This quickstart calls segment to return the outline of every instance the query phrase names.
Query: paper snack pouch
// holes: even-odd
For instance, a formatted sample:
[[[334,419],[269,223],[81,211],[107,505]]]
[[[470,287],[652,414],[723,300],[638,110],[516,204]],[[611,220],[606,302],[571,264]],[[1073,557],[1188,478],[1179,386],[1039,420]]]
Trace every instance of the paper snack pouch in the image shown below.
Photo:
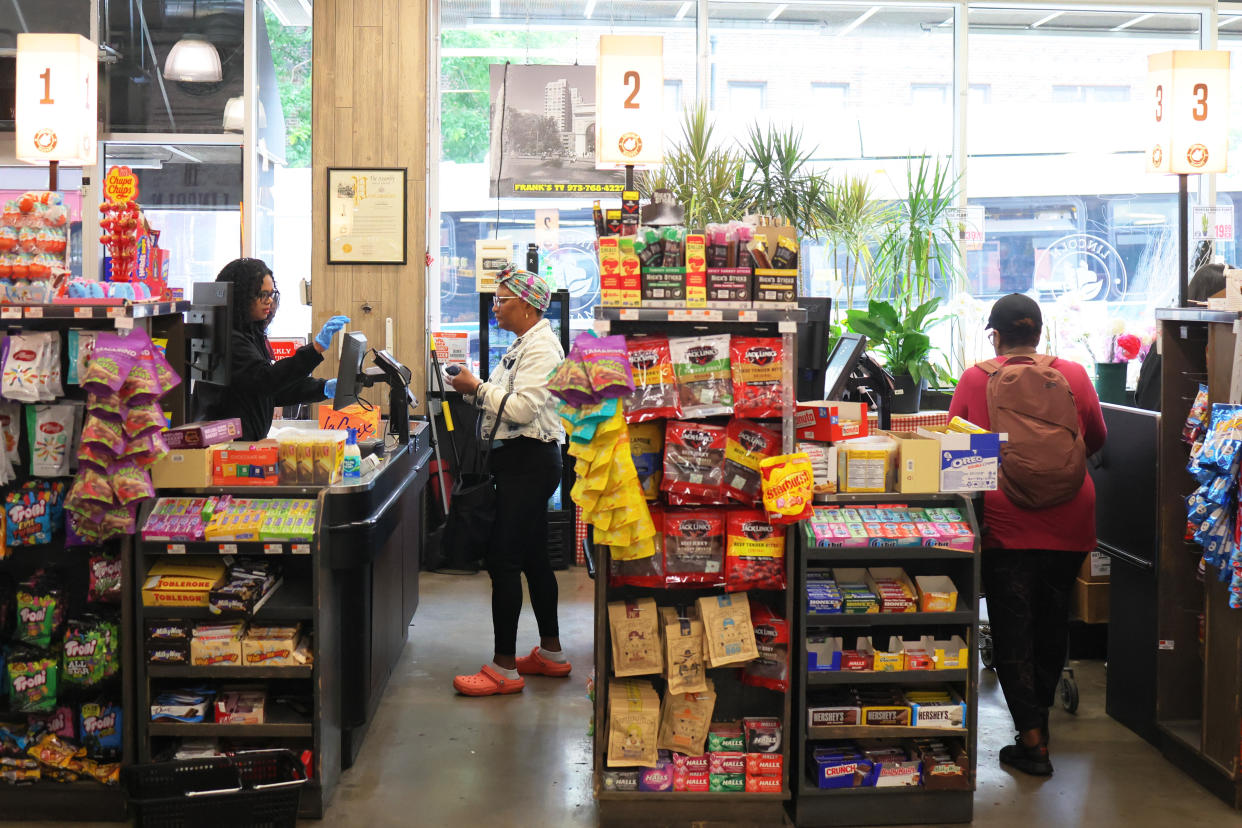
[[[621,680],[611,679],[609,683],[609,701],[608,720],[609,732],[607,762],[608,767],[656,767],[658,759],[656,742],[658,737],[660,710],[660,699],[650,682],[639,680]]]
[[[782,339],[775,337],[734,337],[730,343],[734,409],[736,416],[760,418],[780,417],[782,410],[782,384],[784,359]]]
[[[654,599],[641,598],[631,601],[618,601],[607,604],[612,644],[613,673],[620,677],[661,673],[663,667],[663,659],[659,643],[658,612]]]
[[[749,601],[744,593],[700,597],[697,602],[699,615],[703,619],[706,639],[705,651],[709,666],[713,668],[750,661],[758,656],[753,626],[751,620]]]
[[[627,352],[634,383],[634,390],[623,399],[626,420],[632,424],[655,419],[679,419],[683,416],[679,388],[670,350],[669,338],[663,336],[639,336],[626,339]]]
[[[726,415],[733,412],[733,391],[730,367],[729,334],[695,337],[678,337],[670,339],[670,348],[679,387],[680,400],[684,417],[693,418]]]
[[[715,705],[716,697],[713,683],[708,679],[705,690],[693,693],[675,693],[671,689],[666,693],[662,707],[657,747],[692,756],[702,756]]]
[[[802,453],[767,458],[760,461],[760,470],[762,477],[763,504],[771,523],[791,524],[810,519],[813,515],[814,479],[813,470],[809,456]]]
[[[660,621],[665,657],[665,676],[667,680],[669,693],[688,693],[701,692],[707,688],[706,669],[703,656],[704,636],[703,624],[690,606],[660,607]]]

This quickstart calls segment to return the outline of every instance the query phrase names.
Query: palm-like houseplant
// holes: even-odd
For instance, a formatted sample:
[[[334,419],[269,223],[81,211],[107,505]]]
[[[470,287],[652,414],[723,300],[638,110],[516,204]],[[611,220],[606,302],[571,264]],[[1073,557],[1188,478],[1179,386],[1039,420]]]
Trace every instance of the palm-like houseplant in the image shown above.
[[[637,182],[641,195],[649,200],[655,190],[669,190],[685,210],[685,222],[688,227],[701,228],[709,223],[726,222],[741,215],[744,160],[740,153],[732,150],[716,140],[706,107],[701,104],[684,112],[681,138],[666,150],[664,164],[642,173]]]

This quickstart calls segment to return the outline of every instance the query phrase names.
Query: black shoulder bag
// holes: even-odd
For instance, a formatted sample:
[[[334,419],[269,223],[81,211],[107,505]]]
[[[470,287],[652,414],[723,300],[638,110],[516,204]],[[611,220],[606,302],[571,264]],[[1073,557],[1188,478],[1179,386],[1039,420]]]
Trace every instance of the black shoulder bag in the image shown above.
[[[493,429],[483,449],[476,453],[472,466],[468,471],[464,465],[459,471],[450,495],[450,504],[443,535],[441,551],[442,564],[438,571],[455,573],[462,572],[473,573],[478,570],[487,553],[491,532],[496,516],[496,491],[495,480],[490,468],[490,458],[496,434],[499,430],[510,391],[502,399]],[[479,416],[480,441],[483,416]]]

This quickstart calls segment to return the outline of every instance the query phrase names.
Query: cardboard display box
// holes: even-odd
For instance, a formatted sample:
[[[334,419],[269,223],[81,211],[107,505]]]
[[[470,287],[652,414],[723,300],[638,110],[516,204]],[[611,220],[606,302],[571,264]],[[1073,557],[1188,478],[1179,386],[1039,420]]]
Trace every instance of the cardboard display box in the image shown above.
[[[882,432],[898,442],[897,467],[895,478],[896,491],[903,493],[936,493],[940,491],[940,446],[939,442],[912,432],[895,432]]]
[[[212,485],[212,450],[208,448],[174,449],[150,466],[152,484],[157,489],[194,488],[208,487]]]
[[[1003,435],[994,433],[970,434],[948,431],[941,428],[930,429],[921,428],[917,431],[918,436],[938,441],[940,452],[939,472],[941,492],[963,492],[995,490],[998,484],[999,457],[1000,445]]]
[[[1110,611],[1109,596],[1110,585],[1106,582],[1089,583],[1078,577],[1075,584],[1072,606],[1072,617],[1085,622],[1095,624],[1109,622]]]
[[[796,403],[794,418],[796,439],[817,442],[835,442],[869,436],[869,424],[866,404],[834,401],[804,401]]]
[[[1111,567],[1111,558],[1105,553],[1099,550],[1093,550],[1085,559],[1079,571],[1078,578],[1088,583],[1108,583],[1110,579]]]

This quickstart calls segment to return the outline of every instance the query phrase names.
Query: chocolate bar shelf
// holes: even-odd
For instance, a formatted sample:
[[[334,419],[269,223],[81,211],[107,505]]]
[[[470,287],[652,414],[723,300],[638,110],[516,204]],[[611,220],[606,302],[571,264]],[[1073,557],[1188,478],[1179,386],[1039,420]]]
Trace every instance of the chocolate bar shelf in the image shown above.
[[[148,677],[159,678],[241,680],[252,679],[258,680],[279,679],[310,679],[313,674],[313,666],[269,667],[225,667],[166,665],[150,664],[147,668]]]
[[[797,617],[801,628],[793,633],[791,647],[798,648],[796,703],[802,712],[827,694],[848,686],[891,687],[950,684],[966,705],[965,728],[848,725],[809,727],[805,714],[794,717],[793,751],[793,819],[798,826],[937,824],[968,822],[973,818],[973,791],[930,791],[921,787],[819,789],[804,771],[813,747],[820,741],[929,738],[953,738],[962,742],[970,759],[970,779],[975,779],[977,732],[978,676],[977,651],[971,646],[965,669],[888,672],[810,671],[806,643],[808,630],[846,628],[861,635],[878,635],[899,628],[912,634],[960,635],[965,641],[977,642],[978,598],[980,580],[979,529],[970,498],[953,494],[872,494],[827,496],[827,504],[860,507],[899,504],[915,508],[951,508],[959,510],[973,533],[973,549],[921,546],[812,547],[806,532],[797,532],[798,548],[796,575],[789,588],[804,601]],[[952,612],[833,614],[806,612],[808,570],[821,574],[836,567],[900,567],[912,578],[919,575],[948,575],[957,590],[957,604]]]
[[[970,624],[974,618],[974,612],[964,608],[959,599],[958,610],[946,612],[885,613],[806,613],[804,624],[807,629],[850,627],[956,625]]]
[[[807,685],[812,686],[828,686],[858,684],[913,684],[957,682],[967,681],[969,671],[962,669],[941,670],[885,671],[815,671],[807,673]]]
[[[290,582],[288,578],[284,583],[276,588],[259,608],[251,613],[239,611],[224,611],[218,614],[212,613],[208,607],[143,607],[143,617],[153,619],[218,620],[222,621],[243,618],[266,621],[296,621],[313,619],[315,615],[311,584],[303,582]]]
[[[290,554],[297,555],[309,555],[311,551],[311,541],[261,541],[249,542],[209,541],[144,541],[148,548],[155,548],[164,554],[173,555],[255,555],[270,556]]]
[[[269,706],[264,724],[235,724],[164,722],[152,721],[148,723],[147,729],[150,736],[174,736],[193,739],[198,738],[302,738],[309,739],[313,737],[314,726],[310,719],[276,706]]]

